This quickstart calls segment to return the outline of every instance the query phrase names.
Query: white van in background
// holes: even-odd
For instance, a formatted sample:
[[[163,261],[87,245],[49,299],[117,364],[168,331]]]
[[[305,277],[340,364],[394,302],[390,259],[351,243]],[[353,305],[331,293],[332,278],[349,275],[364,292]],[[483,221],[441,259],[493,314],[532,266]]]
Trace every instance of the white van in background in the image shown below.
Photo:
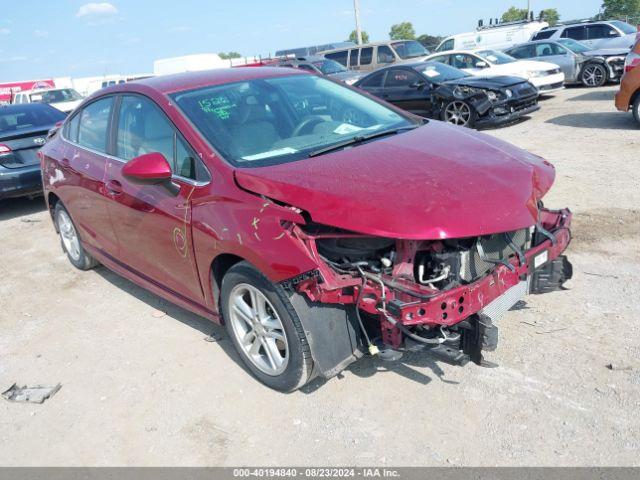
[[[478,48],[504,49],[515,45],[529,41],[532,36],[544,28],[549,26],[548,22],[534,21],[520,21],[516,22],[498,23],[484,26],[479,21],[479,26],[476,31],[454,35],[443,40],[437,48],[435,52],[440,52],[452,50],[470,50]]]

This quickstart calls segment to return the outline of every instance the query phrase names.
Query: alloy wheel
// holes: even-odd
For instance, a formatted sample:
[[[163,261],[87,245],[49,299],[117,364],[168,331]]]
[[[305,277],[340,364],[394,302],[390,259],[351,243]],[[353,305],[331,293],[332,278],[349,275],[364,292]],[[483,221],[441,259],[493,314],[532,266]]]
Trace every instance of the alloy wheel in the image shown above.
[[[249,360],[261,371],[268,375],[275,376],[279,375],[286,369],[289,358],[289,352],[288,343],[284,327],[274,307],[260,290],[246,283],[242,283],[235,286],[230,293],[229,302],[229,319],[233,331],[240,346]]]
[[[80,257],[80,244],[76,230],[68,214],[63,208],[58,214],[57,219],[58,227],[65,250],[74,260],[79,261]]]
[[[465,126],[469,123],[471,116],[471,110],[469,106],[464,102],[460,101],[453,101],[447,105],[444,116],[446,122],[451,123],[455,125],[461,126]]]
[[[583,76],[583,80],[586,85],[590,87],[594,87],[601,86],[604,82],[606,78],[606,73],[601,65],[589,65],[584,69]]]

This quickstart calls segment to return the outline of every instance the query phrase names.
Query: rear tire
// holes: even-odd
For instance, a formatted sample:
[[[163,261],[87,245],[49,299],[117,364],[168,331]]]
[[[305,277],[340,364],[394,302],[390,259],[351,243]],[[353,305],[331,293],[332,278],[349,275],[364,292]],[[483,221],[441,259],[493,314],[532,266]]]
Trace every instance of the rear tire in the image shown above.
[[[637,94],[634,102],[632,106],[632,109],[633,115],[637,123],[640,125],[640,93],[638,94]]]
[[[81,270],[89,270],[97,266],[98,262],[83,248],[79,234],[75,225],[72,220],[70,215],[61,202],[55,204],[54,215],[54,220],[61,239],[62,249],[66,253],[69,260],[75,267]]]
[[[307,383],[311,376],[313,364],[310,348],[303,328],[296,312],[282,286],[272,283],[258,270],[247,262],[240,262],[232,267],[223,278],[220,296],[222,312],[227,332],[243,362],[255,377],[269,387],[282,392],[290,392],[298,389]]]
[[[590,88],[601,87],[607,82],[608,76],[606,69],[603,65],[596,63],[590,63],[585,66],[582,71],[580,77],[582,83],[585,87]]]

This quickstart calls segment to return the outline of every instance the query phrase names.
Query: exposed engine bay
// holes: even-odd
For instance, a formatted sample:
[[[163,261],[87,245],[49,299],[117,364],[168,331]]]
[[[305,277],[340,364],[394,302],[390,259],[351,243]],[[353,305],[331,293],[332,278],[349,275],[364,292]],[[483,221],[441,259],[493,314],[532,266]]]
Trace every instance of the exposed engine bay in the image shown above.
[[[485,365],[481,351],[495,349],[497,344],[497,330],[495,322],[528,293],[544,293],[559,289],[572,274],[571,264],[561,254],[569,244],[571,213],[567,210],[553,211],[541,209],[540,222],[536,225],[512,231],[467,238],[415,241],[366,236],[316,224],[295,227],[294,233],[301,238],[318,261],[320,268],[316,275],[300,279],[295,288],[313,301],[327,303],[355,304],[355,313],[361,335],[361,347],[373,354],[388,350],[399,351],[427,348],[453,363],[463,364],[470,360]]]

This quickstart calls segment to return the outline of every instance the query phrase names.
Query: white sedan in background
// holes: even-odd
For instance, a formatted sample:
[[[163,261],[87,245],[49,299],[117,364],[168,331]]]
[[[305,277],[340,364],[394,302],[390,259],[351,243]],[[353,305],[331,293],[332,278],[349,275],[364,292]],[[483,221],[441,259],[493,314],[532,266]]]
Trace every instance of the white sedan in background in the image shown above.
[[[488,49],[449,51],[428,56],[426,61],[437,61],[462,70],[476,76],[486,77],[501,76],[514,76],[524,78],[536,86],[541,94],[547,94],[563,88],[565,78],[564,74],[558,65],[551,63],[526,60],[518,60],[500,51]]]
[[[48,88],[46,89],[28,90],[15,93],[12,103],[16,104],[33,103],[46,103],[65,113],[73,111],[82,101],[84,97],[75,90],[71,88]]]

